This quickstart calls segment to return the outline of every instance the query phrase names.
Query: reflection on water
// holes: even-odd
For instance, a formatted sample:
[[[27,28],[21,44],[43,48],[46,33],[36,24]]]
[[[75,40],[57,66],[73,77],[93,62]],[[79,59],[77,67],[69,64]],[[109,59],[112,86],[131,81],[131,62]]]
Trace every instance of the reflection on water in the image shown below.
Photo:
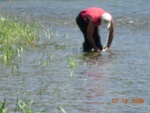
[[[7,65],[0,63],[0,100],[3,100],[4,96],[7,96],[7,106],[9,113],[14,113],[17,92],[19,91],[19,98],[23,98],[25,92],[27,98],[34,100],[33,105],[33,109],[36,111],[46,110],[46,113],[58,113],[57,106],[61,106],[69,113],[144,113],[148,113],[150,110],[150,96],[149,72],[150,67],[149,63],[150,59],[149,53],[150,53],[149,47],[150,40],[148,39],[149,35],[149,22],[150,24],[149,15],[150,11],[149,10],[132,15],[122,16],[129,13],[138,11],[149,7],[149,1],[145,0],[141,1],[137,0],[135,1],[109,0],[109,2],[96,0],[94,1],[74,1],[76,0],[68,1],[64,0],[52,1],[44,0],[42,1],[39,0],[35,1],[0,1],[0,14],[5,14],[6,10],[17,15],[26,15],[39,22],[43,25],[44,29],[52,31],[51,38],[44,37],[39,41],[35,47],[25,47],[22,57],[17,57]],[[80,10],[91,5],[100,6],[108,10],[113,15],[115,23],[115,37],[109,52],[103,52],[100,54],[86,53],[82,53],[81,46],[84,38],[75,23],[74,19]],[[70,70],[68,67],[67,56],[71,56],[73,60],[79,63],[79,66],[76,66],[73,71],[73,78],[70,78]],[[124,104],[122,102],[122,97],[130,100],[133,98],[144,98],[144,104],[130,104],[132,103]],[[116,104],[111,103],[113,98],[118,98],[119,102]],[[102,42],[105,42],[105,33],[102,29]],[[143,4],[138,8],[139,4]],[[132,9],[128,7],[132,5]],[[79,4],[77,5],[71,5],[73,4]]]

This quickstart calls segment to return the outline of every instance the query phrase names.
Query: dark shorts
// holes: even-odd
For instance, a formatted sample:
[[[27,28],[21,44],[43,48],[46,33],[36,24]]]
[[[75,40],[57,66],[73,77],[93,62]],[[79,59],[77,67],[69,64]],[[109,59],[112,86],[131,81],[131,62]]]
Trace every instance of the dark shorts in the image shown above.
[[[76,22],[82,32],[84,36],[83,49],[84,53],[85,52],[91,51],[93,47],[91,45],[88,40],[87,36],[87,32],[88,22],[87,22],[82,18],[80,14],[76,17]],[[99,36],[98,26],[96,26],[94,30],[93,37],[96,45],[101,51],[103,48],[101,43],[100,34]]]

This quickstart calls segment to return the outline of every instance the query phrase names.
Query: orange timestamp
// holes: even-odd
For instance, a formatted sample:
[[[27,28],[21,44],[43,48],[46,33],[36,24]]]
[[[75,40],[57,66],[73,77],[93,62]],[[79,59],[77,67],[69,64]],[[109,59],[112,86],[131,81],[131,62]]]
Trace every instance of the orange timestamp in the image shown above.
[[[112,103],[115,104],[121,103],[124,104],[144,104],[144,99],[142,98],[130,98],[132,99],[124,98],[121,99],[117,98],[112,98]]]

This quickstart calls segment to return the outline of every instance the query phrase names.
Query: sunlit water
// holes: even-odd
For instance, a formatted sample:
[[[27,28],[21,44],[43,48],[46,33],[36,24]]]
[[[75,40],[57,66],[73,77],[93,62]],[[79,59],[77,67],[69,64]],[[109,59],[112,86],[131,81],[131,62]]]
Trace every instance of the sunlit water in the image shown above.
[[[59,1],[47,0],[26,1],[22,0],[20,1],[0,1],[0,15],[3,15],[7,12],[14,14],[18,16],[25,15],[41,23],[46,30],[49,29],[53,36],[49,39],[43,36],[41,40],[38,41],[36,46],[29,46],[23,49],[25,50],[20,57],[16,56],[16,59],[11,61],[8,65],[1,63],[0,66],[0,98],[1,102],[7,96],[7,101],[6,108],[8,109],[8,113],[14,113],[16,105],[17,96],[17,92],[19,92],[19,99],[24,99],[25,96],[28,99],[33,99],[32,109],[37,112],[39,111],[46,110],[46,113],[59,113],[57,106],[63,107],[67,113],[149,113],[150,109],[150,87],[149,81],[150,71],[150,42],[149,38],[150,20],[150,10],[148,10],[150,3],[148,0],[135,0],[131,1],[115,0],[96,0],[92,1],[88,0],[84,1],[80,0],[57,0]],[[101,55],[95,56],[90,55],[88,56],[82,53],[81,46],[83,41],[83,37],[74,20],[79,11],[90,6],[96,6],[104,8],[111,13],[114,18],[115,28],[115,37],[109,52],[102,52]],[[75,68],[71,79],[70,75],[71,70],[68,66],[67,58],[70,57],[79,64]],[[132,104],[132,98],[140,98],[144,99],[144,103],[138,104]],[[107,34],[105,30],[101,29],[101,36],[103,44],[105,43]],[[117,104],[111,102],[115,98],[119,99]],[[129,103],[123,103],[121,99],[128,99]]]

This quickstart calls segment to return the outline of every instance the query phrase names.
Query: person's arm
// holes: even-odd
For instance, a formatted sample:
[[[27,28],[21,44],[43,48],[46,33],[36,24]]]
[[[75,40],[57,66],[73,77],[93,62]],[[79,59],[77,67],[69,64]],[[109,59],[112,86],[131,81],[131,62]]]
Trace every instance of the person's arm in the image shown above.
[[[104,48],[107,52],[108,51],[110,47],[114,37],[114,24],[112,19],[111,21],[111,25],[109,31],[108,41],[106,47]]]
[[[87,17],[88,19],[89,24],[88,22],[87,33],[87,37],[89,42],[94,49],[95,52],[100,52],[100,50],[96,45],[92,35],[93,35],[94,30],[95,26],[94,22],[92,18],[92,17],[89,16]]]

